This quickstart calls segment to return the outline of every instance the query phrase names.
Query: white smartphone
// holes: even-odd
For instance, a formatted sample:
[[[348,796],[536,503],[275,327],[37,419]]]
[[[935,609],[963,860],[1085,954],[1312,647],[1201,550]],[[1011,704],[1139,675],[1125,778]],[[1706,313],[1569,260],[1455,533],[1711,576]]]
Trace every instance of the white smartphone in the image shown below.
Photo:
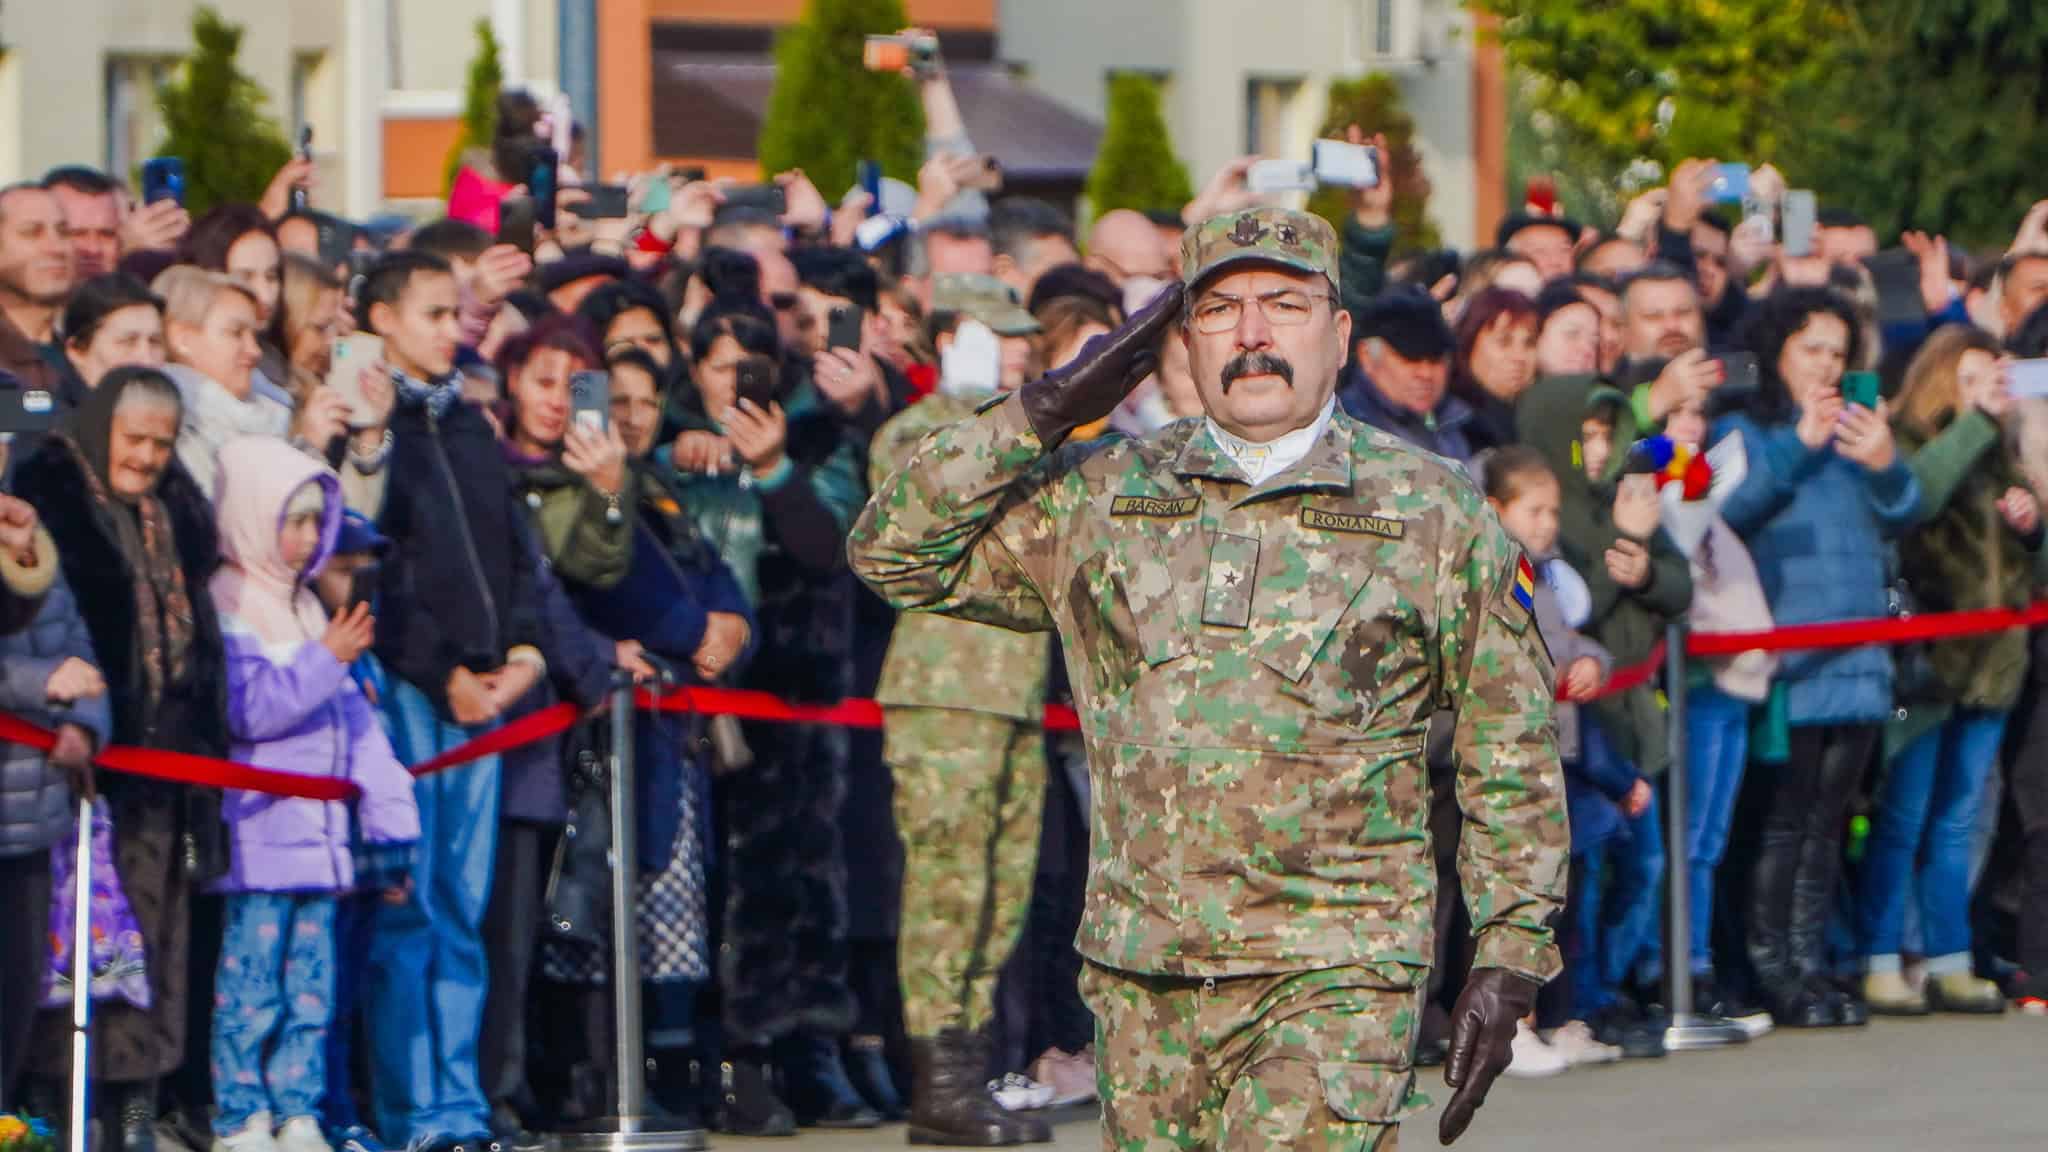
[[[1298,191],[1312,191],[1317,187],[1315,172],[1311,165],[1285,160],[1263,160],[1254,164],[1247,173],[1247,189],[1254,194],[1268,194]]]
[[[1812,255],[1814,236],[1817,223],[1817,195],[1811,190],[1788,190],[1785,194],[1781,210],[1780,229],[1783,255],[1790,257],[1804,257]]]
[[[1353,187],[1376,187],[1381,181],[1381,168],[1377,149],[1368,145],[1358,145],[1336,140],[1318,139],[1312,143],[1313,176],[1320,184]]]
[[[375,421],[376,415],[370,408],[361,388],[361,375],[383,359],[384,343],[380,337],[365,332],[334,338],[330,369],[325,383],[348,402],[350,410],[349,421],[354,426],[366,426]]]
[[[2048,398],[2048,359],[2022,359],[2009,362],[2006,374],[2009,394],[2016,399],[2035,399]]]

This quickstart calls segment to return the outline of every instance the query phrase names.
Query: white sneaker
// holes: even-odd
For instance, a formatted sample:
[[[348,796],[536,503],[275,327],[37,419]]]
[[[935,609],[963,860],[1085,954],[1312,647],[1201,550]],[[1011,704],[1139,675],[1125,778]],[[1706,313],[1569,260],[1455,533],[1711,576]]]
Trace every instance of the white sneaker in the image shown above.
[[[1570,1066],[1563,1056],[1544,1041],[1526,1021],[1517,1021],[1517,1034],[1511,1044],[1511,1061],[1503,1074],[1519,1078],[1544,1078],[1558,1075],[1566,1071]]]
[[[1550,1047],[1565,1060],[1568,1066],[1573,1067],[1617,1062],[1622,1059],[1623,1053],[1620,1047],[1599,1042],[1585,1022],[1574,1020],[1554,1030],[1549,1037]]]
[[[1023,1074],[1010,1073],[998,1081],[990,1081],[987,1088],[1000,1107],[1011,1112],[1040,1110],[1049,1106],[1055,1098],[1054,1089]]]
[[[250,1117],[243,1128],[227,1136],[216,1136],[212,1146],[212,1152],[281,1152],[273,1134],[271,1113],[266,1110],[255,1113]]]
[[[277,1152],[334,1152],[327,1140],[317,1118],[310,1116],[299,1116],[288,1119],[276,1137]]]

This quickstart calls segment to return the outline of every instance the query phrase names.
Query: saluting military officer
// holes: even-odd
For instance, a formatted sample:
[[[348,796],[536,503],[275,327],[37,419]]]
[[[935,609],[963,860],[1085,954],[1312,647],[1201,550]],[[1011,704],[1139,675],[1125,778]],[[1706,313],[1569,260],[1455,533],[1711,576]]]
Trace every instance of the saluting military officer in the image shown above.
[[[1432,948],[1435,877],[1428,841],[1424,736],[1433,711],[1456,712],[1457,796],[1465,818],[1458,863],[1476,939],[1475,968],[1457,1006],[1445,1078],[1455,1091],[1439,1128],[1446,1143],[1462,1133],[1507,1059],[1516,1024],[1560,965],[1549,927],[1561,904],[1568,847],[1562,780],[1551,731],[1552,668],[1531,617],[1529,567],[1459,469],[1345,417],[1331,402],[1351,329],[1337,302],[1336,238],[1318,217],[1268,207],[1202,221],[1183,236],[1183,280],[1075,361],[931,436],[871,499],[849,542],[855,571],[892,604],[1024,630],[1059,629],[1088,747],[1093,790],[1090,874],[1081,937],[1084,992],[1097,1017],[1105,1149],[1391,1149],[1399,1121],[1428,1103],[1414,1087],[1415,1031]],[[1154,366],[1161,336],[1184,342],[1205,412],[1138,439],[1061,447],[1072,429],[1107,414]]]

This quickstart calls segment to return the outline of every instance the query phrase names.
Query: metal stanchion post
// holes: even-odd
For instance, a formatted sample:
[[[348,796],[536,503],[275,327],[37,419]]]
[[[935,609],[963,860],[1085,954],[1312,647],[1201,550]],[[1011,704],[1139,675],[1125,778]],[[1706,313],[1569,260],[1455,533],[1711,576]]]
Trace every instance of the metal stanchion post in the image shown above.
[[[92,842],[96,801],[81,796],[77,802],[77,825],[74,883],[74,918],[72,948],[72,1019],[73,1027],[70,1094],[70,1122],[68,1146],[71,1152],[88,1152],[90,1122],[89,1043],[91,1016],[90,989],[92,966],[91,936],[93,869]]]
[[[595,1120],[578,1131],[550,1136],[550,1146],[560,1152],[697,1152],[709,1146],[703,1131],[666,1129],[661,1119],[647,1114],[645,1102],[639,951],[636,916],[638,859],[634,813],[634,750],[635,684],[629,672],[615,672],[609,719],[611,744],[608,770],[611,844],[612,946],[611,984],[615,1002],[616,1115]]]
[[[1665,1049],[1675,1052],[1702,1049],[1746,1042],[1747,1035],[1735,1024],[1707,1024],[1697,1017],[1693,1003],[1690,958],[1691,915],[1711,915],[1711,909],[1690,909],[1689,850],[1686,813],[1689,764],[1689,741],[1685,650],[1687,633],[1682,622],[1673,622],[1666,634],[1666,688],[1669,707],[1667,714],[1670,764],[1666,777],[1668,924],[1664,966],[1671,1020],[1665,1034]]]

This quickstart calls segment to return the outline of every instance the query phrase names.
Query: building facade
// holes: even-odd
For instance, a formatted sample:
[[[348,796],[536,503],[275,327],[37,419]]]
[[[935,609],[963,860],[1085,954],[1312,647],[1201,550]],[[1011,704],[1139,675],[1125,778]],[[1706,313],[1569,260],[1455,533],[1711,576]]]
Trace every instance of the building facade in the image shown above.
[[[1455,0],[1065,0],[1000,0],[1000,42],[1004,58],[1022,65],[1033,87],[1095,121],[1104,116],[1109,75],[1126,70],[1161,78],[1169,128],[1197,186],[1230,160],[1249,153],[1305,160],[1324,116],[1330,81],[1381,71],[1397,79],[1417,124],[1417,145],[1433,188],[1429,209],[1447,244],[1465,248],[1490,235],[1503,210],[1505,171],[1505,112],[1499,51],[1486,42]]]

